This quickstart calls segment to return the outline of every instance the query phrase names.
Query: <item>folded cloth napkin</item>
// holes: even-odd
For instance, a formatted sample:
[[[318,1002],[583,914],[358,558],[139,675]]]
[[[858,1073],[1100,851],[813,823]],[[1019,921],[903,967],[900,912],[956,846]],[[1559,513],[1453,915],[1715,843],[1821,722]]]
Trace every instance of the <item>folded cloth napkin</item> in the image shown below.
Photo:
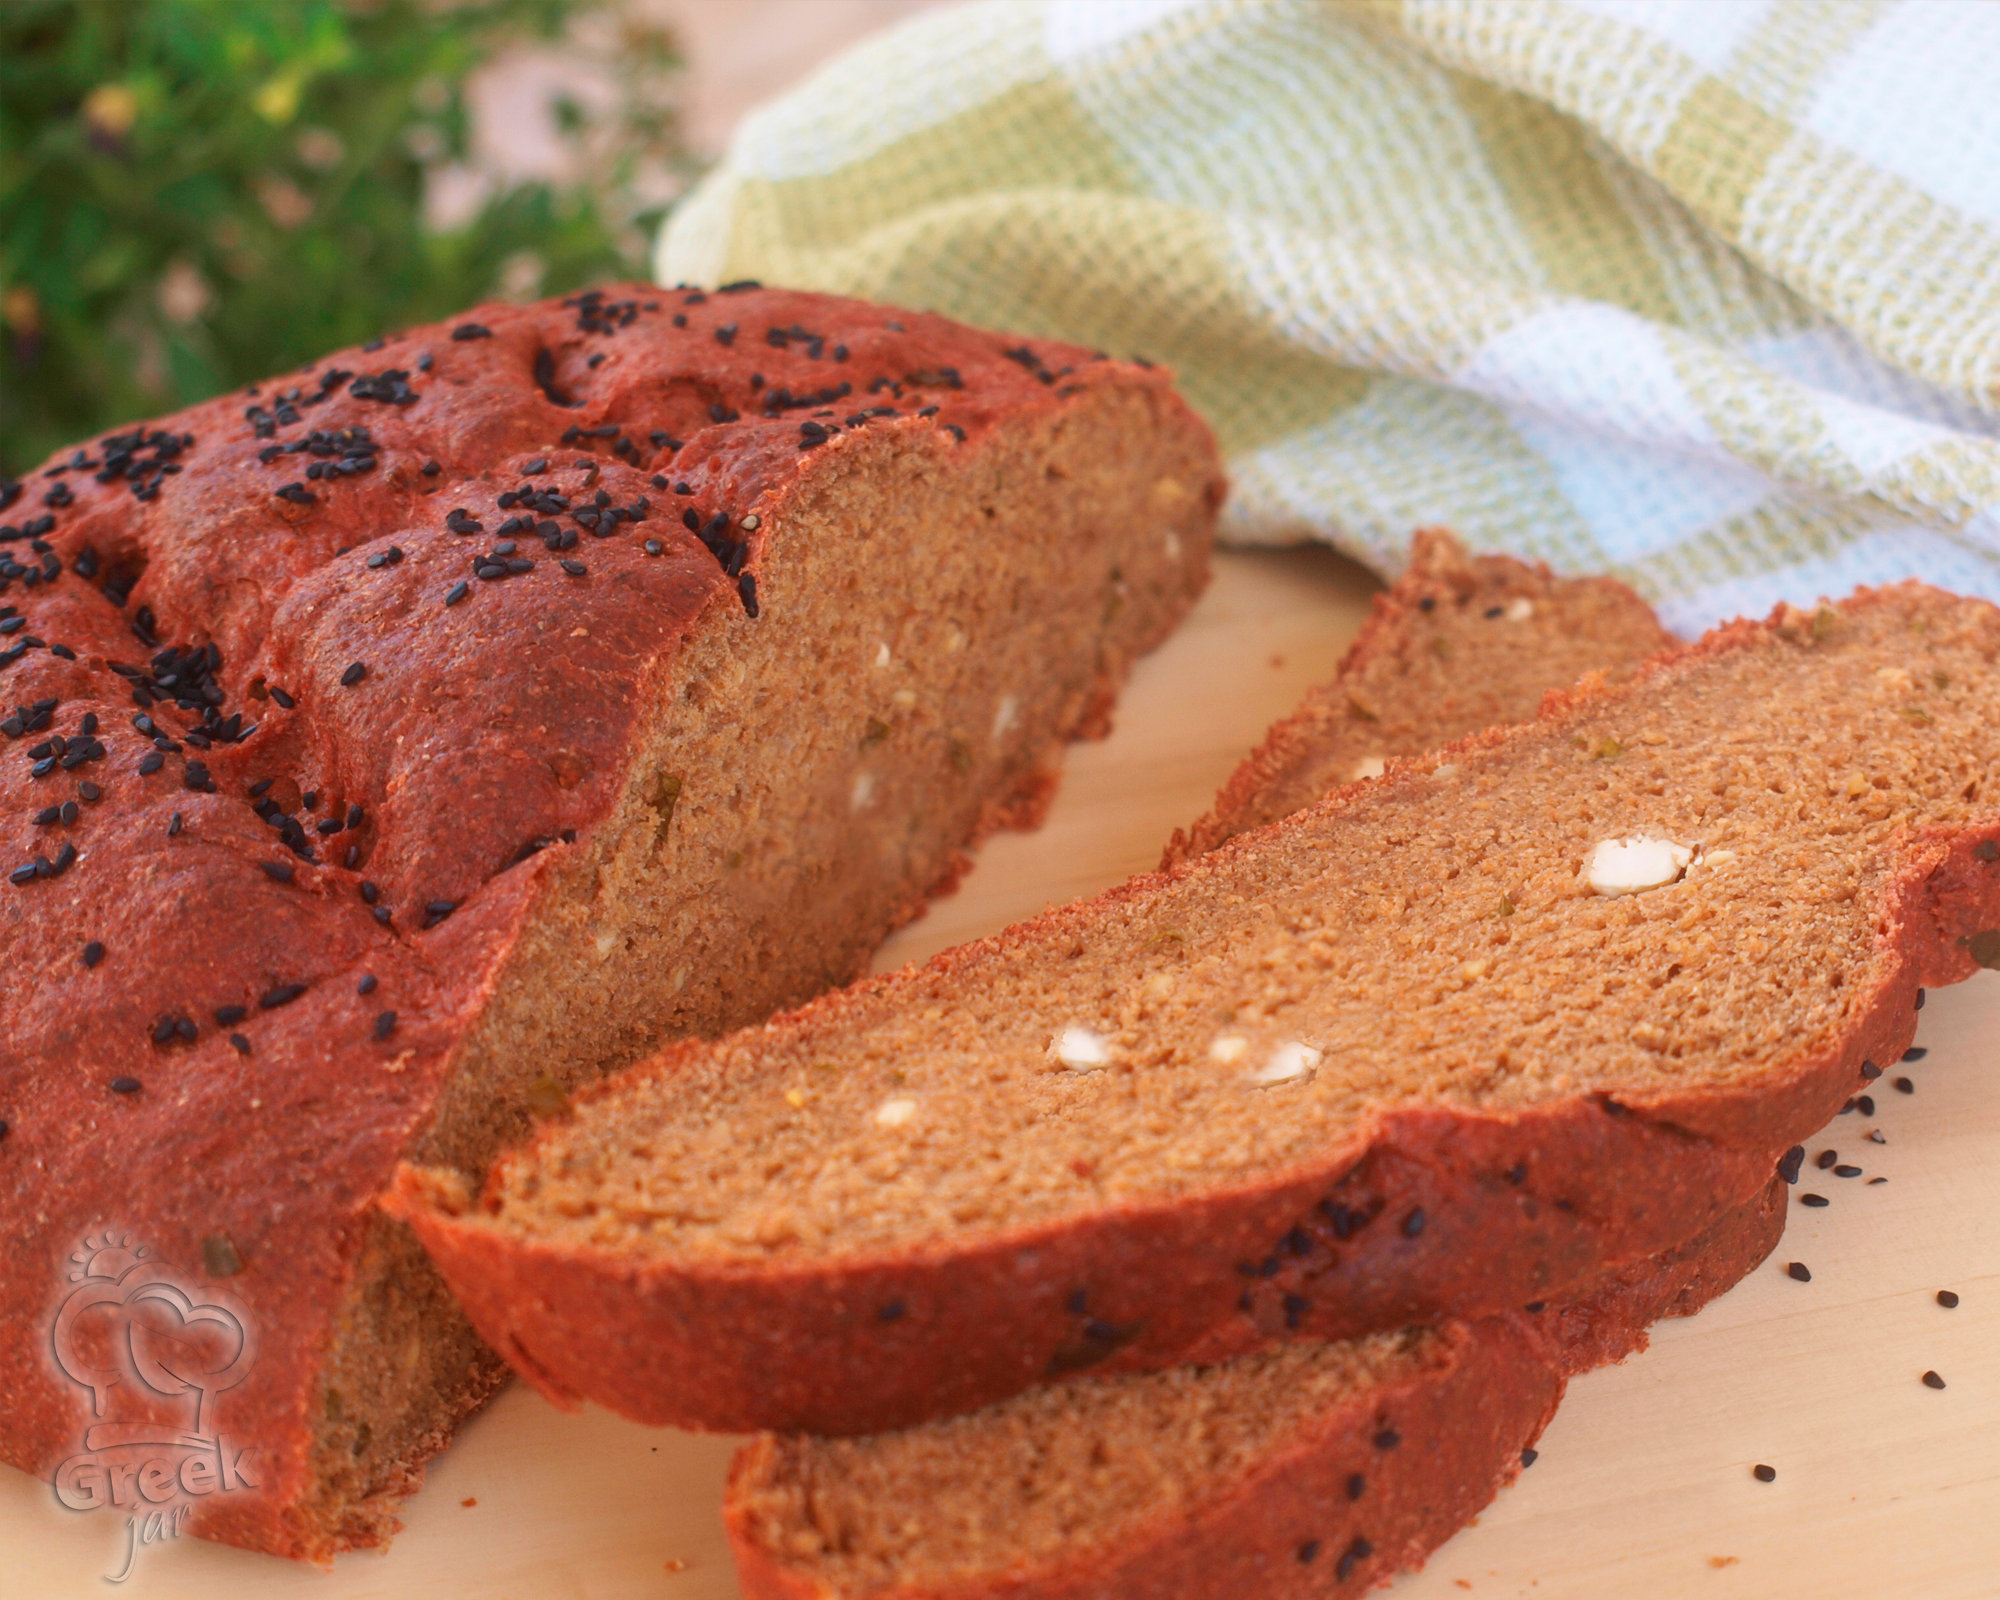
[[[878,298],[1169,362],[1224,441],[1234,482],[1224,536],[1253,545],[1321,538],[1388,574],[1417,524],[1447,523],[1475,544],[1626,577],[1680,630],[1909,574],[2000,600],[2000,5],[1911,0],[1396,0],[1341,5],[1298,0],[999,0],[932,12],[865,43],[744,122],[725,160],[669,219],[655,261],[663,282],[754,278]]]

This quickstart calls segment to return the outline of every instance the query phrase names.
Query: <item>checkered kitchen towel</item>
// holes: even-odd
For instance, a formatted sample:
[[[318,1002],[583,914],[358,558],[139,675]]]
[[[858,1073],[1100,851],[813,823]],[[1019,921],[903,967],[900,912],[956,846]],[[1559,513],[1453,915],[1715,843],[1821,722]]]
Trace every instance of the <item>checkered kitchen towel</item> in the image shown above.
[[[998,0],[930,13],[861,46],[744,123],[726,160],[674,214],[657,251],[663,281],[752,278],[858,294],[1170,362],[1223,439],[1235,484],[1224,535],[1247,544],[1321,538],[1389,573],[1416,524],[1446,523],[1478,544],[1627,577],[1680,629],[1911,573],[2000,600],[2000,4],[1894,0],[1069,0]]]

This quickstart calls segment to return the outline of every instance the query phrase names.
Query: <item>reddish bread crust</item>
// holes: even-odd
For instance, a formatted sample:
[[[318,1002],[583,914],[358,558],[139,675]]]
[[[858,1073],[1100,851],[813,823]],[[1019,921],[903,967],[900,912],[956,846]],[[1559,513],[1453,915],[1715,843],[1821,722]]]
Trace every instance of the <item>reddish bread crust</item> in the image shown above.
[[[1052,1377],[1223,1359],[1290,1331],[1326,1338],[1582,1296],[1609,1272],[1676,1247],[1756,1196],[1780,1153],[1818,1127],[1913,1038],[1916,988],[1970,976],[2000,920],[2000,818],[1900,839],[1871,914],[1876,964],[1833,1041],[1764,1063],[1752,1086],[1654,1091],[1616,1104],[1582,1092],[1515,1115],[1420,1109],[1375,1116],[1340,1146],[1289,1172],[1177,1200],[1117,1205],[970,1240],[768,1263],[700,1261],[520,1236],[491,1221],[457,1182],[405,1172],[388,1203],[415,1226],[485,1337],[558,1404],[590,1398],[639,1421],[728,1430],[870,1433],[985,1404]],[[1247,840],[823,1000],[731,1042],[743,1051],[843,1017],[926,1003],[942,984],[1012,951],[1089,937],[1111,913],[1167,884],[1198,884]],[[1642,685],[1739,651],[1803,639],[1813,619],[1783,612],[1766,624],[1736,623],[1645,669]],[[1566,739],[1565,721],[1633,691],[1588,684],[1553,697],[1537,724],[1475,736],[1441,753],[1443,761],[1519,740]],[[1991,609],[1915,587],[1858,594],[1844,612],[1934,598],[1993,632]],[[1360,793],[1420,782],[1433,763],[1407,762],[1374,784],[1338,791],[1306,816],[1327,818]],[[684,1044],[642,1069],[650,1073],[713,1071],[717,1048]],[[508,1163],[533,1163],[533,1145],[502,1162],[487,1190],[500,1193]],[[1067,1309],[1077,1285],[1089,1286],[1089,1318]],[[1341,1229],[1342,1210],[1374,1219]],[[1421,1208],[1425,1226],[1398,1225]]]
[[[1443,1355],[1400,1381],[1366,1388],[1342,1405],[1311,1418],[1278,1448],[1229,1481],[1199,1487],[1168,1514],[1118,1529],[1113,1540],[1085,1525],[1053,1560],[1021,1559],[1005,1569],[940,1575],[911,1572],[883,1585],[839,1585],[804,1556],[777,1548],[762,1489],[792,1466],[786,1455],[813,1445],[764,1436],[738,1452],[725,1499],[725,1518],[745,1600],[1062,1600],[1121,1595],[1207,1600],[1253,1594],[1281,1599],[1362,1592],[1419,1565],[1520,1473],[1524,1456],[1555,1412],[1568,1377],[1643,1349],[1651,1321],[1694,1313],[1767,1257],[1784,1229],[1785,1186],[1774,1178],[1759,1197],[1672,1253],[1613,1275],[1583,1301],[1559,1310],[1515,1311],[1443,1327]],[[1366,1496],[1358,1503],[1347,1486],[1356,1473],[1365,1477]],[[1385,1427],[1400,1437],[1392,1450],[1376,1443]]]
[[[770,290],[700,296],[631,285],[593,300],[489,306],[139,428],[129,477],[104,469],[119,447],[98,440],[25,480],[0,550],[41,563],[14,534],[46,540],[47,576],[0,585],[0,604],[26,614],[28,648],[5,653],[0,712],[59,701],[46,728],[9,728],[0,775],[12,867],[73,837],[81,854],[53,879],[0,888],[0,1002],[9,1044],[0,1067],[0,1457],[37,1473],[78,1450],[90,1399],[51,1364],[47,1327],[83,1234],[121,1227],[187,1278],[244,1305],[260,1345],[250,1378],[219,1400],[222,1431],[257,1447],[261,1492],[209,1497],[194,1532],[313,1559],[384,1537],[389,1505],[502,1373],[469,1336],[444,1354],[445,1411],[363,1490],[371,1505],[329,1512],[315,1448],[333,1416],[327,1371],[362,1257],[387,1245],[373,1201],[404,1157],[472,1165],[528,1123],[521,1089],[466,1068],[467,1044],[538,922],[583,893],[600,827],[634,801],[643,720],[698,646],[716,653],[789,621],[766,582],[772,532],[808,496],[893,457],[933,479],[1113,396],[1175,435],[1205,466],[1184,507],[1153,507],[1148,530],[1185,525],[1185,554],[1142,577],[1056,732],[1074,731],[1198,592],[1220,479],[1209,438],[1161,373],[848,300]],[[853,974],[876,939],[954,871],[953,849],[1047,787],[1047,749],[1010,772],[987,774],[984,808],[933,860],[846,913],[831,900],[807,954],[752,948],[688,1026],[732,1027]],[[149,694],[165,757],[134,723],[133,680],[109,669],[180,645],[215,647],[225,729],[198,748],[170,687]],[[596,526],[501,504],[499,495],[532,485],[634,511],[637,520]],[[105,753],[74,771],[32,772],[27,748],[53,731],[83,746],[89,714]],[[482,583],[467,558],[512,536],[536,570]],[[291,852],[250,800],[273,777],[311,857]],[[414,1251],[384,1281],[425,1279],[423,1316],[463,1324]],[[30,817],[95,778],[72,835]],[[809,401],[763,415],[774,392],[840,391],[823,423]],[[574,575],[536,538],[536,516],[568,540]],[[272,453],[312,430],[329,438],[323,453]],[[627,1061],[662,1019],[636,1016]],[[479,533],[440,526],[463,506]]]

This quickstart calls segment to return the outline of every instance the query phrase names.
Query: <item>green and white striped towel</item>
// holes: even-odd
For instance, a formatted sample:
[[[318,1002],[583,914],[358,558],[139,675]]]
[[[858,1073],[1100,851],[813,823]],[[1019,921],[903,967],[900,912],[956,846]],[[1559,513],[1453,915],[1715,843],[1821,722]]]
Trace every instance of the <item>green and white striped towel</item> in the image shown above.
[[[751,277],[899,302],[1171,363],[1224,442],[1235,484],[1224,535],[1252,545],[1321,538],[1390,573],[1414,525],[1443,522],[1476,543],[1627,577],[1680,629],[1907,574],[2000,599],[2000,5],[1910,0],[1391,0],[1346,4],[1293,0],[996,0],[927,14],[852,51],[744,123],[726,159],[670,218],[655,263],[665,282]]]

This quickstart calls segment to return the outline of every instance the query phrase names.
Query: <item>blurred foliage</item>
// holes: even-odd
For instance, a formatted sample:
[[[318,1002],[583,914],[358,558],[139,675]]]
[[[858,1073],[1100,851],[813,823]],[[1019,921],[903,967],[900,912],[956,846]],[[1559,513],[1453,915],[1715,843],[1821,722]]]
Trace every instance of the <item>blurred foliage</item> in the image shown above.
[[[0,0],[0,469],[16,475],[70,441],[297,366],[325,352],[501,294],[523,299],[622,274],[644,274],[647,236],[689,168],[678,142],[670,80],[678,64],[671,38],[611,5],[574,0]],[[557,50],[600,91],[551,106],[573,179],[504,183],[470,168],[467,79],[481,65],[517,45]],[[455,182],[465,214],[450,227],[426,225],[427,193]]]

